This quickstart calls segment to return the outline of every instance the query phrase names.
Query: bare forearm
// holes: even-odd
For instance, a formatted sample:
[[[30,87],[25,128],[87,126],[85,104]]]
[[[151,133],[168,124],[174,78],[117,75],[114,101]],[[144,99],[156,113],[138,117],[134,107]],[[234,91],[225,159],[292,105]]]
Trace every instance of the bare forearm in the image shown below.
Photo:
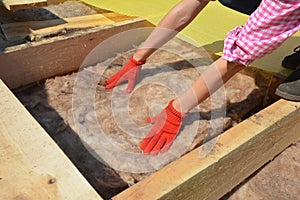
[[[174,6],[160,22],[157,26],[152,32],[146,40],[138,49],[134,54],[134,59],[138,61],[144,61],[153,53],[172,38],[179,32],[187,26],[208,3],[208,1],[202,0],[182,0],[181,2]]]
[[[182,1],[173,7],[168,13],[160,22],[157,27],[170,29],[178,31],[179,32],[187,26],[199,13],[203,8],[207,5],[208,1],[200,0],[182,0]]]
[[[197,105],[203,101],[207,98],[225,83],[234,75],[239,71],[245,67],[240,64],[227,61],[221,58],[220,58],[210,66],[201,75],[192,85],[187,91],[174,101],[174,105],[175,109],[183,113],[187,113]]]

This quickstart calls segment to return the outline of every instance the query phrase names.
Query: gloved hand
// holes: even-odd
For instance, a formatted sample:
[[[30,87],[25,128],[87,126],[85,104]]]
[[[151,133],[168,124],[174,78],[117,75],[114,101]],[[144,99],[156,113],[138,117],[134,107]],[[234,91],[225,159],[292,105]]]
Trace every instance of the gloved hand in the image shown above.
[[[161,113],[156,116],[152,118],[148,118],[147,121],[149,123],[153,123],[154,125],[153,127],[148,134],[143,140],[140,145],[140,149],[146,154],[150,154],[155,155],[160,151],[162,153],[166,152],[168,150],[172,143],[178,133],[182,123],[182,119],[188,115],[180,113],[176,110],[175,109],[172,104],[173,104],[174,100],[171,100],[168,105]]]
[[[136,80],[137,77],[141,69],[141,65],[145,64],[145,62],[141,62],[134,60],[133,55],[131,55],[129,60],[125,66],[118,72],[111,76],[106,82],[106,89],[109,89],[114,87],[117,85],[126,81],[128,81],[128,85],[126,91],[127,93],[131,93],[134,88]]]

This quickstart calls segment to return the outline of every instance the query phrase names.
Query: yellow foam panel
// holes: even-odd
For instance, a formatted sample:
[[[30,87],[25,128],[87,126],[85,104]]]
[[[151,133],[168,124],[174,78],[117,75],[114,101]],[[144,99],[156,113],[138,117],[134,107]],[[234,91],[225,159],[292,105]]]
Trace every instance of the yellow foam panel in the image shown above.
[[[219,55],[222,55],[223,41],[227,32],[236,26],[245,24],[249,16],[243,14],[235,11],[223,6],[217,1],[213,2],[210,2],[208,6],[198,15],[194,21],[179,34],[180,38],[192,43],[197,46],[202,47]],[[111,10],[118,13],[133,16],[137,16],[146,19],[156,25],[170,9],[180,1],[164,0],[165,1],[157,0],[145,0],[141,1],[133,0],[122,1],[116,0],[107,0],[103,1],[95,0],[82,0],[91,5],[104,9]],[[300,45],[300,30],[294,36],[290,38],[279,48],[271,54],[255,61],[252,65],[259,68],[269,71],[286,73],[290,72],[281,67],[281,62],[284,57],[292,53],[294,48],[298,45]]]

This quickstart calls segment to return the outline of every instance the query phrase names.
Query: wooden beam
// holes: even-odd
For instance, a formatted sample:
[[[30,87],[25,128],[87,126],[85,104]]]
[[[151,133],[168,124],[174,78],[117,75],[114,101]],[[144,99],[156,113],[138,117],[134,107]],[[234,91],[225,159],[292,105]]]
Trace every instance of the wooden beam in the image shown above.
[[[1,199],[92,199],[96,200],[101,198],[57,145],[10,91],[0,79],[0,94],[1,98],[0,103],[0,159],[0,193]]]
[[[103,27],[97,27],[87,30],[72,32],[65,35],[55,37],[32,43],[19,45],[11,48],[6,48],[4,52],[0,53],[0,77],[11,89],[53,76],[66,74],[78,70],[82,66],[91,65],[103,61],[119,52],[126,51],[132,48],[132,45],[138,45],[144,40],[152,29],[145,29],[145,27],[153,27],[153,25],[143,19],[137,18],[120,22],[119,22]],[[87,56],[97,45],[116,34],[128,31],[129,30],[137,30],[136,34],[127,35],[126,39],[122,38],[107,46],[93,59],[83,65],[83,62]],[[143,29],[138,29],[143,27]]]
[[[102,13],[104,16],[111,20],[115,22],[119,22],[135,18],[136,18],[138,17],[130,16],[129,16],[113,12],[105,12],[107,13]]]
[[[47,6],[47,0],[0,0],[0,5],[4,6],[6,9],[10,10],[14,10],[30,8],[37,7]]]
[[[2,26],[4,32],[8,40],[12,41],[13,40],[17,40],[24,39],[26,36],[33,35],[36,37],[50,35],[56,32],[66,29],[80,29],[93,27],[98,26],[103,26],[115,23],[115,22],[124,21],[129,19],[133,19],[134,17],[125,16],[115,13],[107,13],[106,15],[102,14],[98,14],[82,16],[66,18],[57,19],[42,21],[33,21],[19,22],[4,24]]]
[[[201,151],[203,152],[211,144],[207,143],[153,174],[149,177],[114,197],[113,200],[158,199],[218,199],[228,192],[254,172],[277,155],[300,137],[300,102],[291,102],[284,100],[279,100],[270,106],[242,122],[219,136],[217,142],[212,151],[203,158],[199,157]]]

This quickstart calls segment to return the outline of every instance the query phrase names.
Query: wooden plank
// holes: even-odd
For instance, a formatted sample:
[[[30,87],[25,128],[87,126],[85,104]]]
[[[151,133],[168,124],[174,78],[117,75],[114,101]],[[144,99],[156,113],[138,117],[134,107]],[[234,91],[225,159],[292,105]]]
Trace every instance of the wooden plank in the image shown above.
[[[118,13],[112,12],[108,12],[106,13],[102,13],[104,16],[111,20],[115,22],[119,22],[135,18],[136,18],[138,17],[123,15]]]
[[[92,28],[87,31],[80,31],[69,34],[65,36],[59,36],[38,42],[33,42],[29,44],[25,44],[10,48],[8,48],[0,54],[0,77],[11,89],[53,76],[66,74],[78,70],[80,66],[87,65],[91,65],[104,60],[115,55],[117,50],[121,52],[132,48],[132,45],[139,45],[147,36],[150,33],[151,29],[138,29],[142,27],[153,27],[153,25],[143,19],[135,18],[135,19],[119,22],[109,26]],[[116,41],[117,46],[113,45],[106,46],[103,51],[94,58],[97,60],[89,60],[89,63],[82,64],[86,57],[95,47],[108,38],[116,34],[125,32],[129,30],[137,30],[136,34],[128,35],[124,41],[124,38],[119,38],[120,41]]]
[[[10,10],[14,10],[30,8],[37,7],[47,6],[47,0],[0,0],[0,5],[4,6],[6,9]]]
[[[2,27],[8,38],[8,40],[18,39],[23,38],[29,34],[44,35],[55,31],[60,30],[65,28],[74,29],[86,28],[96,26],[104,26],[109,24],[113,24],[115,22],[100,14],[94,14],[96,15],[91,15],[75,17],[59,19],[43,21],[37,21],[19,22],[7,24],[3,24]]]
[[[0,195],[2,200],[15,199],[94,199],[102,199],[85,179],[57,145],[29,113],[4,84],[0,79],[0,94],[1,98],[0,103],[0,159]]]
[[[114,23],[116,22],[108,18],[102,14],[94,14],[96,15],[91,15],[75,17],[58,19],[43,21],[36,21],[18,22],[6,24],[3,24],[2,27],[6,35],[8,40],[16,40],[24,38],[30,34],[39,35],[48,35],[56,31],[64,29],[79,29],[92,27],[99,26],[103,26]]]
[[[217,142],[212,151],[203,158],[199,157],[201,150],[203,151],[209,147],[212,143],[207,143],[198,149],[191,152],[128,189],[114,197],[113,200],[124,199],[130,200],[139,199],[147,200],[152,199],[218,199],[228,192],[267,162],[272,159],[289,145],[297,140],[300,136],[300,102],[291,102],[284,100],[279,100],[270,106],[242,122],[219,136]]]

